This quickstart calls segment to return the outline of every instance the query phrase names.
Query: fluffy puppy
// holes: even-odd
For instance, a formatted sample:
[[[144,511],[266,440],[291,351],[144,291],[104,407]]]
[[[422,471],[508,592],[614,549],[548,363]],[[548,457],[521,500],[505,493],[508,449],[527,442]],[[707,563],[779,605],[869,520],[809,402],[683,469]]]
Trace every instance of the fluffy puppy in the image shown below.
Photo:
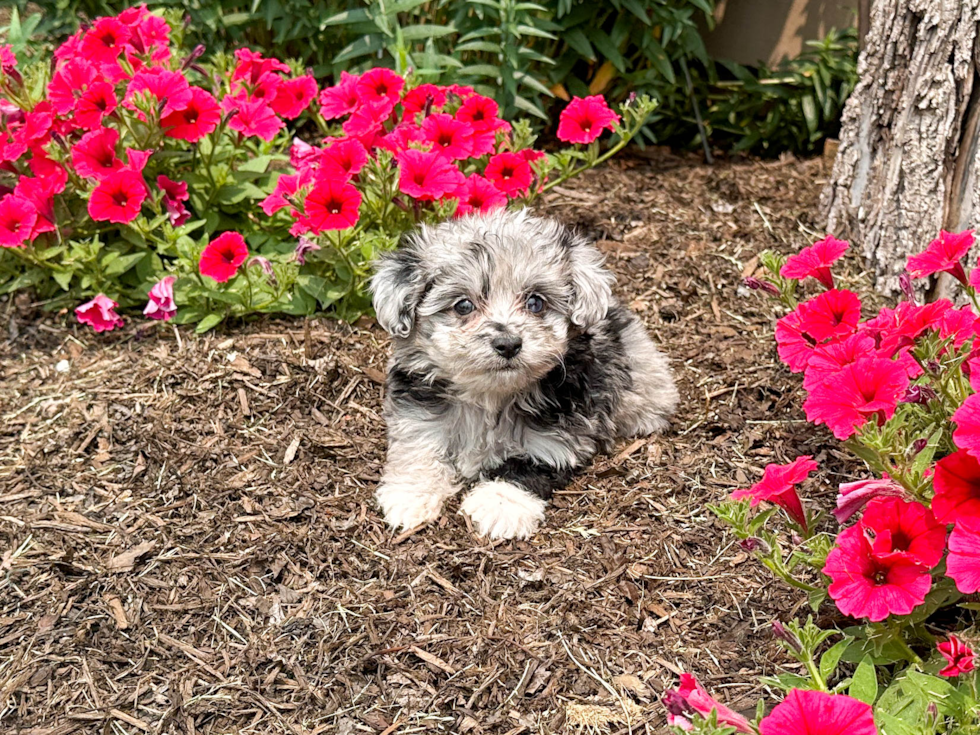
[[[556,222],[532,216],[528,211],[501,211],[488,215],[470,216],[420,230],[379,261],[372,285],[378,322],[394,339],[384,404],[389,446],[386,466],[376,496],[388,523],[399,529],[438,519],[445,500],[469,486],[461,507],[481,534],[494,538],[526,538],[536,530],[554,490],[561,487],[599,451],[606,451],[617,438],[663,431],[679,399],[666,358],[657,350],[638,319],[611,295],[612,276],[597,249]]]

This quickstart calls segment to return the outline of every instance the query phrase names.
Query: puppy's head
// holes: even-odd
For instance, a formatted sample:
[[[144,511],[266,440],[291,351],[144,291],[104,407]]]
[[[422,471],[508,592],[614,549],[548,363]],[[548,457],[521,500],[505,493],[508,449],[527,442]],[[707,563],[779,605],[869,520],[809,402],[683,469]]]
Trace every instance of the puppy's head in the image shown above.
[[[554,221],[532,217],[526,210],[518,212],[499,211],[489,215],[469,216],[434,227],[425,227],[407,238],[400,249],[382,258],[371,284],[379,323],[395,338],[396,354],[411,368],[428,372],[466,391],[498,395],[516,392],[532,384],[561,362],[571,336],[588,328],[605,316],[611,303],[611,274],[602,267],[603,258],[595,248]]]

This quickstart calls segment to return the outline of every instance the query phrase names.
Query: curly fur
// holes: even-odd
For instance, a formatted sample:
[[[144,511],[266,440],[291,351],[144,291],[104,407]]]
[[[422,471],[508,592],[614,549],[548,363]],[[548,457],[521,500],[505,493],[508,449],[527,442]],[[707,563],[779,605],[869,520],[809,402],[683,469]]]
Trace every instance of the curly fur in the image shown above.
[[[597,249],[556,222],[532,216],[526,211],[470,216],[419,231],[379,262],[372,283],[377,319],[394,340],[385,400],[389,453],[377,497],[387,520],[395,527],[411,527],[438,518],[445,500],[470,484],[475,484],[461,506],[480,532],[494,538],[527,537],[535,531],[542,518],[546,501],[599,451],[607,451],[614,439],[664,430],[679,398],[667,360],[655,347],[637,317],[618,303],[611,291],[613,279]],[[520,344],[516,355],[503,354],[495,345],[503,338]],[[473,307],[472,313],[460,314],[455,307],[464,299]],[[532,294],[545,304],[540,313],[531,313]]]

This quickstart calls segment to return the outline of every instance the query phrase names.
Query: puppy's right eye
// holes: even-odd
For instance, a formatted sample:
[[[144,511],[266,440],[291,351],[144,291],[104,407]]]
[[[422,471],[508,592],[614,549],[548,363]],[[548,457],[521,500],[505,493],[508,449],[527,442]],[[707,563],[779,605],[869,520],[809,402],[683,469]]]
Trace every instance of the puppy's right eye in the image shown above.
[[[475,309],[474,303],[468,299],[462,299],[454,304],[453,308],[456,313],[461,316],[465,316],[471,314]]]

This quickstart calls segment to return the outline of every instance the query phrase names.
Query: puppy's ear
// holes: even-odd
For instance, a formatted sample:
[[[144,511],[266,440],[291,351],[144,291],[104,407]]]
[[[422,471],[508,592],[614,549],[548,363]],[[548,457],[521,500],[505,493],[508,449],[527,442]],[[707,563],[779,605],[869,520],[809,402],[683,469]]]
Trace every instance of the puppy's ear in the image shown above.
[[[425,288],[425,280],[422,273],[420,256],[410,240],[403,237],[398,249],[381,257],[376,265],[376,271],[371,280],[371,290],[373,294],[373,303],[379,324],[390,334],[397,337],[405,338],[409,336],[414,326],[416,310]]]
[[[573,291],[569,314],[571,322],[576,326],[587,329],[605,317],[612,303],[612,289],[613,276],[604,266],[604,257],[596,247],[580,236],[563,229],[561,239],[567,249],[571,283]]]

